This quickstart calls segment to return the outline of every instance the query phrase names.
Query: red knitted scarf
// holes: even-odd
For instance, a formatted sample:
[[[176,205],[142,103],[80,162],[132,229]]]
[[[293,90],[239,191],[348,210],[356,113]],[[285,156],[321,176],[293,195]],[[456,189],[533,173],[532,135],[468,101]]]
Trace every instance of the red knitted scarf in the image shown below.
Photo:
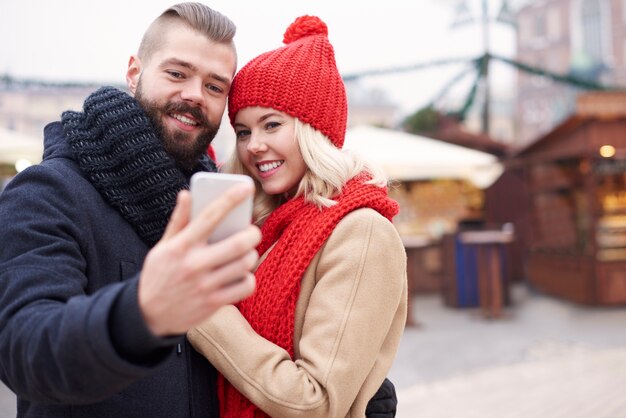
[[[365,176],[360,176],[348,182],[339,196],[335,198],[338,204],[321,210],[312,204],[305,202],[303,197],[293,199],[280,206],[268,217],[262,227],[262,241],[257,248],[259,254],[264,254],[275,242],[276,244],[256,271],[257,289],[253,295],[239,304],[240,311],[259,335],[285,349],[293,359],[294,355],[293,342],[296,303],[299,296],[301,279],[314,256],[329,237],[340,220],[349,213],[360,208],[373,208],[391,221],[399,209],[397,203],[388,197],[385,189],[363,183]],[[221,417],[245,418],[268,417],[241,394],[220,375],[218,381]]]

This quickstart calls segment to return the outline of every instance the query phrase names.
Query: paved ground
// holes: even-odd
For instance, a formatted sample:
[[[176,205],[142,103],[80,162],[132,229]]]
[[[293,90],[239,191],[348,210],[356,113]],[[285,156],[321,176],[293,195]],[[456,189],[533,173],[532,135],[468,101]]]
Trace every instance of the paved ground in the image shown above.
[[[503,417],[516,418],[583,418],[618,418],[626,416],[626,348],[592,350],[576,348],[558,348],[555,353],[541,359],[534,359],[512,365],[499,366],[425,384],[418,384],[401,391],[398,417],[448,418],[452,417],[475,418]]]
[[[397,387],[399,399],[399,418],[626,418],[626,308],[585,308],[531,292],[519,285],[513,291],[514,305],[507,309],[505,319],[485,320],[474,310],[445,308],[437,295],[422,295],[415,297],[414,316],[423,326],[406,330],[396,361],[389,375]],[[0,385],[0,418],[15,417],[14,398],[10,391]]]
[[[390,377],[397,385],[399,400],[398,418],[562,418],[626,418],[626,308],[588,308],[570,304],[530,292],[524,287],[519,286],[514,289],[514,305],[507,310],[507,317],[499,320],[486,320],[473,310],[456,310],[443,307],[438,296],[419,296],[415,298],[415,318],[423,327],[406,331]]]
[[[15,398],[12,392],[10,391],[0,382],[0,418],[8,418],[16,416],[16,411]]]

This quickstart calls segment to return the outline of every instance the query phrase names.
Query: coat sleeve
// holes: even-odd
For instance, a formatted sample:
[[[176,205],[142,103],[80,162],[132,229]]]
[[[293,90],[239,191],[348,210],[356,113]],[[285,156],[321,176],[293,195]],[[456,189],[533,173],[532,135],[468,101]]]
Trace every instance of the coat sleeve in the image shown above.
[[[353,212],[340,222],[323,248],[317,265],[308,267],[315,269],[316,284],[305,312],[301,339],[296,342],[300,356],[294,362],[285,350],[258,336],[234,306],[224,307],[200,326],[190,331],[188,337],[196,349],[204,355],[239,390],[254,403],[273,417],[341,417],[346,416],[359,391],[379,357],[393,324],[404,326],[406,286],[406,259],[403,246],[393,225],[380,215],[370,210]],[[386,349],[395,355],[399,338],[400,331]],[[372,395],[382,381],[382,377],[373,390]]]
[[[115,310],[126,310],[127,327],[143,323],[136,301],[137,277],[121,282],[118,277],[112,278],[111,283],[87,295],[89,272],[99,267],[88,265],[85,255],[99,244],[90,239],[84,199],[88,200],[94,196],[82,194],[78,183],[67,181],[73,171],[61,172],[49,167],[35,166],[17,176],[0,195],[0,322],[0,379],[21,398],[36,402],[58,404],[81,404],[92,403],[109,397],[148,373],[151,367],[126,360],[114,346],[109,329],[111,319],[122,315]],[[137,337],[146,334],[145,326],[135,327]],[[134,309],[127,308],[134,303]]]

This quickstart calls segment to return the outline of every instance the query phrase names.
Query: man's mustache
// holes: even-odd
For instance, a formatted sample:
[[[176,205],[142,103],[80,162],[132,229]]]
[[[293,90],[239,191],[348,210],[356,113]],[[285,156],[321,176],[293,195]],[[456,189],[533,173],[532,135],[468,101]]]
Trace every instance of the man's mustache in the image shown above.
[[[166,113],[186,113],[190,115],[198,122],[201,127],[206,127],[210,124],[203,112],[198,107],[189,105],[188,103],[180,102],[168,102],[164,109]]]

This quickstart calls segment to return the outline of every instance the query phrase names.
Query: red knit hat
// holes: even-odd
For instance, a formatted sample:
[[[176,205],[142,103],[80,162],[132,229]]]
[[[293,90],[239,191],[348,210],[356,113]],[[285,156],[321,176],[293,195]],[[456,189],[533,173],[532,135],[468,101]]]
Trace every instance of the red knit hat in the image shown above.
[[[338,148],[342,147],[345,135],[347,118],[347,102],[345,88],[335,62],[334,50],[328,39],[328,29],[325,23],[315,16],[300,16],[290,25],[284,35],[285,46],[262,54],[249,62],[240,70],[234,79],[229,95],[229,118],[233,125],[238,111],[245,107],[256,106],[272,108],[286,113],[308,124],[328,137]]]

